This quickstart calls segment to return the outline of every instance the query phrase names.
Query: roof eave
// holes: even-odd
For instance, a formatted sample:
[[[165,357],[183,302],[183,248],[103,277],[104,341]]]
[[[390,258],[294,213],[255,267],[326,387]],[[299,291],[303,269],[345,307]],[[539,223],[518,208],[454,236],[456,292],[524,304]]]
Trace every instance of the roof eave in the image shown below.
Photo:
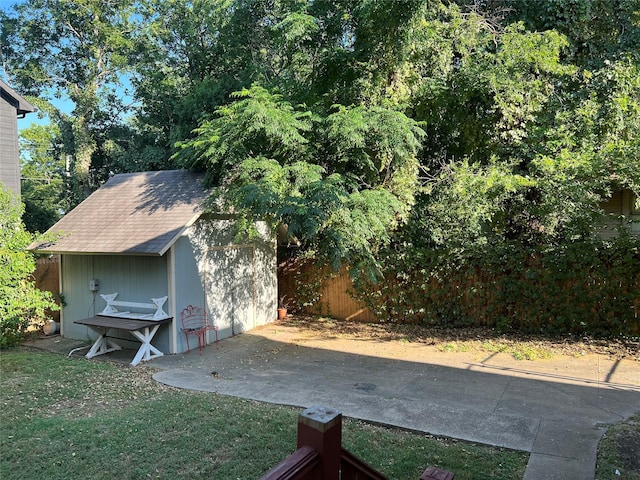
[[[163,249],[161,249],[160,254],[161,256],[165,254],[177,241],[180,237],[184,235],[185,231],[195,223],[195,222],[202,214],[202,212],[199,212],[192,217],[176,235],[169,240]]]
[[[203,212],[199,212],[192,217],[164,246],[156,251],[138,251],[134,250],[116,251],[93,251],[56,249],[54,245],[47,246],[42,248],[34,245],[29,246],[26,250],[39,254],[83,255],[109,255],[132,256],[163,256],[185,232],[190,227],[199,219]]]
[[[69,255],[92,256],[98,255],[111,256],[161,256],[165,253],[157,252],[138,252],[132,251],[112,252],[90,251],[79,251],[75,250],[71,251],[62,249],[49,248],[45,249],[31,248],[28,250],[36,254],[48,255],[50,254]]]
[[[11,103],[15,106],[18,116],[24,117],[27,113],[31,113],[36,111],[36,107],[35,107],[20,95],[7,84],[0,79],[0,88],[9,96],[14,100]]]

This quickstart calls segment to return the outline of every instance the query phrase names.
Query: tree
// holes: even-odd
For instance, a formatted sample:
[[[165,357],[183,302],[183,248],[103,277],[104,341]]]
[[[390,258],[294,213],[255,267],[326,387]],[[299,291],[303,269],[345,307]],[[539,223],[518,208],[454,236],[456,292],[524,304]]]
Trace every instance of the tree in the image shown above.
[[[58,308],[49,292],[42,292],[35,287],[32,275],[36,266],[34,256],[25,250],[35,238],[26,231],[20,219],[23,207],[5,186],[0,183],[0,346],[5,347],[18,343],[26,336],[28,327],[43,322],[46,316],[45,309],[57,310]]]
[[[515,0],[499,0],[494,3],[507,13],[506,21],[522,20],[530,31],[556,31],[569,39],[569,47],[566,52],[573,63],[589,69],[602,67],[605,60],[614,60],[631,55],[638,60],[640,53],[638,49],[640,42],[640,25],[638,21],[638,0],[541,0],[534,3]]]
[[[218,108],[232,101],[231,94],[255,83],[284,92],[299,103],[313,104],[318,101],[316,84],[323,80],[319,78],[321,53],[329,47],[317,19],[308,12],[324,2],[310,4],[303,2],[251,0],[222,0],[185,2],[147,0],[139,3],[138,10],[140,17],[135,63],[137,74],[133,80],[137,96],[141,102],[134,124],[144,143],[138,149],[142,161],[170,157],[175,151],[175,144],[192,136],[191,132],[209,117],[213,116]]]
[[[18,12],[27,27],[22,33],[15,18],[3,18],[3,43],[4,59],[24,87],[81,90],[73,117],[55,113],[64,148],[90,152],[92,173],[98,181],[115,171],[172,168],[176,165],[205,169],[209,179],[242,216],[284,222],[300,248],[337,266],[344,261],[378,268],[378,249],[387,244],[397,247],[393,236],[406,224],[398,243],[465,250],[480,245],[551,247],[593,235],[603,202],[617,186],[640,192],[638,176],[638,41],[640,29],[633,0],[543,0],[535,5],[509,0],[443,2],[424,0],[397,1],[259,0],[82,2],[33,0]],[[130,71],[136,99],[135,114],[125,123],[114,107],[118,100],[101,87],[114,85],[123,72]],[[34,43],[41,25],[51,26],[39,43],[59,49],[52,55]],[[80,59],[76,67],[56,54],[63,51]]]
[[[60,133],[57,125],[51,124],[44,126],[34,124],[20,131],[21,168],[22,184],[21,197],[25,207],[22,219],[28,232],[44,232],[56,222],[64,212],[69,211],[69,205],[65,195],[67,190],[65,170],[65,159],[60,147]]]
[[[592,235],[600,218],[600,205],[611,193],[612,189],[623,186],[637,192],[638,90],[638,64],[622,40],[611,60],[587,62],[583,55],[579,61],[598,68],[586,69],[566,59],[575,40],[554,30],[530,32],[512,16],[484,16],[476,9],[462,10],[454,5],[425,15],[423,25],[414,35],[413,52],[398,71],[396,84],[403,87],[412,118],[426,123],[427,135],[422,154],[422,165],[430,169],[426,182],[427,192],[421,196],[413,220],[422,226],[417,243],[468,248],[475,244],[522,242],[528,245],[553,245]],[[497,12],[502,2],[488,2]],[[602,5],[604,15],[610,7]]]
[[[110,2],[98,0],[28,0],[14,6],[15,16],[2,15],[2,55],[5,74],[27,96],[49,101],[59,99],[70,101],[74,107],[70,115],[48,108],[53,123],[58,124],[61,131],[65,154],[71,158],[72,182],[72,193],[78,203],[100,184],[95,165],[104,151],[102,147],[109,135],[110,127],[118,123],[127,106],[122,103],[122,78],[127,71],[131,45],[131,19],[133,0]]]
[[[205,169],[241,211],[285,222],[300,244],[338,266],[344,260],[375,265],[376,250],[389,242],[395,229],[409,221],[421,226],[411,244],[467,248],[477,245],[518,242],[528,245],[553,245],[591,235],[597,224],[600,203],[611,193],[611,179],[637,192],[637,65],[621,46],[617,55],[599,71],[588,71],[566,59],[576,40],[555,30],[530,31],[525,27],[528,16],[511,12],[509,2],[492,2],[493,12],[436,2],[394,2],[382,8],[380,2],[301,3],[247,1],[235,3],[219,32],[251,32],[251,39],[219,50],[223,65],[226,51],[235,51],[233,58],[242,58],[243,81],[256,80],[256,86],[228,96],[212,118],[205,119],[181,154],[184,164]],[[375,192],[392,196],[353,204],[353,196]],[[342,207],[366,220],[362,224],[343,212]],[[383,230],[373,230],[372,218],[382,219]],[[347,232],[347,223],[361,227]],[[373,203],[382,210],[366,210]]]
[[[337,268],[345,261],[372,274],[376,271],[375,250],[387,242],[393,229],[407,217],[414,199],[418,168],[417,153],[424,133],[418,124],[399,112],[383,107],[352,107],[336,106],[325,118],[309,110],[297,109],[281,96],[255,85],[234,94],[236,101],[219,109],[215,118],[206,122],[196,130],[197,137],[182,144],[181,161],[191,168],[203,168],[208,171],[210,180],[230,206],[251,225],[255,219],[267,219],[274,225],[287,224],[289,237],[306,253]]]
[[[139,102],[132,124],[135,134],[135,147],[127,150],[122,158],[123,163],[136,165],[138,170],[172,167],[170,157],[175,151],[175,143],[187,139],[202,117],[212,112],[226,100],[226,95],[242,85],[235,79],[240,73],[239,68],[232,73],[225,70],[225,64],[231,60],[225,58],[221,45],[220,33],[228,21],[230,2],[221,0],[185,2],[145,0],[137,3],[136,10],[139,19],[134,37],[135,54],[132,60],[136,74],[131,78]]]

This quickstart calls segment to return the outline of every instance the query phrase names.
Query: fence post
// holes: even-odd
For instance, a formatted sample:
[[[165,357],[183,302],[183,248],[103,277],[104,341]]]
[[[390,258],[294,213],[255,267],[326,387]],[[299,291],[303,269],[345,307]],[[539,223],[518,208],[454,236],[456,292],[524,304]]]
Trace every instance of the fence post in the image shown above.
[[[439,469],[435,467],[429,467],[425,470],[419,480],[454,480],[455,474],[451,472]]]
[[[309,446],[318,452],[320,459],[320,480],[339,480],[342,444],[341,439],[342,417],[341,412],[320,406],[313,406],[303,411],[298,418],[298,427],[297,448]]]

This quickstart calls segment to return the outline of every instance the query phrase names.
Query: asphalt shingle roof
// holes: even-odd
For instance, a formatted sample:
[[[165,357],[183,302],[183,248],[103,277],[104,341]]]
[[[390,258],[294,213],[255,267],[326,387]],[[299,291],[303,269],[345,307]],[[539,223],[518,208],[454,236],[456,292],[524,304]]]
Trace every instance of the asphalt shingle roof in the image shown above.
[[[167,251],[185,229],[202,214],[202,203],[209,194],[202,185],[202,176],[185,170],[165,171],[117,174],[54,225],[48,232],[62,234],[55,241],[30,245],[29,249],[47,253],[162,255]]]

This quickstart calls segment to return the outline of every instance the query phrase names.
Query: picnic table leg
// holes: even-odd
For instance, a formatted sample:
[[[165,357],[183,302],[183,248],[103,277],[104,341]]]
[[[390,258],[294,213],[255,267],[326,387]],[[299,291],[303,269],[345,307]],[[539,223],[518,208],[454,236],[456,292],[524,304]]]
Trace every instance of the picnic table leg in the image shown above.
[[[85,356],[85,358],[90,359],[96,356],[108,353],[114,351],[120,350],[123,348],[121,346],[106,337],[106,334],[109,328],[97,327],[90,327],[99,334],[98,338],[97,338],[89,351]]]
[[[144,361],[163,356],[163,353],[151,344],[151,342],[159,327],[159,325],[151,327],[146,327],[141,331],[131,331],[132,334],[141,341],[141,345],[135,357],[131,363],[132,366],[136,366],[140,361]]]

